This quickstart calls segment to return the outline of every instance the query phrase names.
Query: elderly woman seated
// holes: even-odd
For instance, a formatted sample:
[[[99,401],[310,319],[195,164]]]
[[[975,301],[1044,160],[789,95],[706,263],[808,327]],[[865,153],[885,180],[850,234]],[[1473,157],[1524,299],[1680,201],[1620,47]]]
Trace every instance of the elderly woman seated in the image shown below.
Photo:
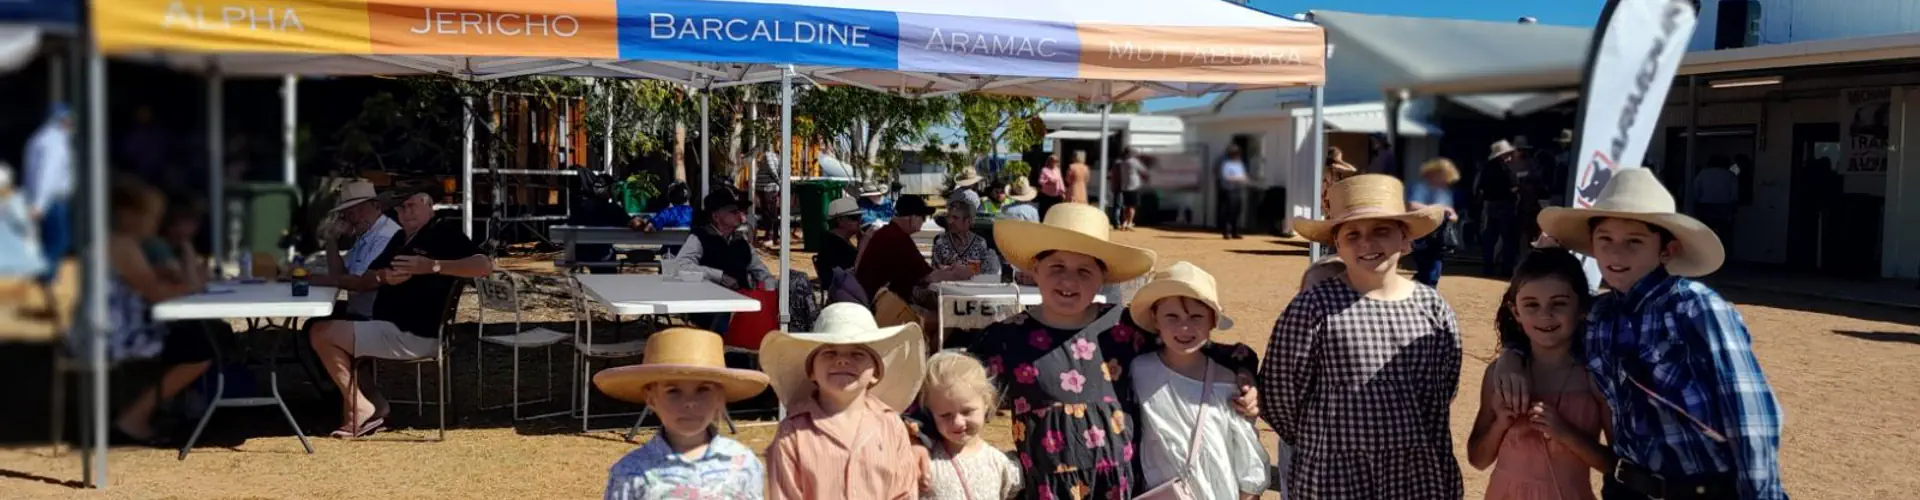
[[[1000,272],[1000,260],[987,239],[972,230],[977,207],[964,200],[956,199],[948,202],[944,232],[936,236],[932,245],[933,267],[938,268],[956,268],[954,274],[965,274],[963,279],[982,274],[996,274]],[[966,273],[960,273],[958,269],[964,269]]]

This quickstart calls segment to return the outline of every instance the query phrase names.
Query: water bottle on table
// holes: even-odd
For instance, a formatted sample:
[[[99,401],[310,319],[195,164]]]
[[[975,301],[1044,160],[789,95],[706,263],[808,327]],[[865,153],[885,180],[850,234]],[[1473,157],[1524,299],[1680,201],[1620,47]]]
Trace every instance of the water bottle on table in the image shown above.
[[[309,295],[310,289],[310,284],[309,273],[305,265],[305,260],[303,256],[295,256],[292,262],[292,268],[290,272],[290,279],[292,296],[297,297],[305,297]]]

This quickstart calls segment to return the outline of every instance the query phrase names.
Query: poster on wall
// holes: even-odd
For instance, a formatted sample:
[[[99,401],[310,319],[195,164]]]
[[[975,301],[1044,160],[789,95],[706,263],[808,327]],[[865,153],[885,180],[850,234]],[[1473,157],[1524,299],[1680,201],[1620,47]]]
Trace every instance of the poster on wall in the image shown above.
[[[1886,174],[1889,158],[1888,146],[1890,137],[1889,117],[1891,109],[1892,89],[1888,88],[1871,89],[1851,89],[1844,92],[1844,108],[1848,113],[1843,124],[1846,128],[1842,135],[1847,138],[1843,146],[1844,166],[1841,170],[1841,174]]]

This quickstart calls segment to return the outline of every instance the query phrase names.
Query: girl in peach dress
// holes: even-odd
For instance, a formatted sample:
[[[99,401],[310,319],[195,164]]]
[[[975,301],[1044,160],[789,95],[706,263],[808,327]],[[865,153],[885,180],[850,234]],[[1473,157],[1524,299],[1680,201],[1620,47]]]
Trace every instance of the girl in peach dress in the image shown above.
[[[1528,402],[1502,399],[1496,377],[1483,378],[1481,404],[1468,444],[1469,463],[1482,470],[1497,461],[1485,496],[1490,500],[1590,500],[1596,498],[1589,477],[1589,469],[1606,470],[1615,458],[1599,441],[1608,424],[1606,403],[1594,389],[1587,373],[1580,341],[1583,317],[1592,300],[1580,262],[1564,249],[1539,249],[1530,254],[1517,269],[1498,314],[1497,323],[1502,348],[1518,352],[1526,362],[1535,391]]]

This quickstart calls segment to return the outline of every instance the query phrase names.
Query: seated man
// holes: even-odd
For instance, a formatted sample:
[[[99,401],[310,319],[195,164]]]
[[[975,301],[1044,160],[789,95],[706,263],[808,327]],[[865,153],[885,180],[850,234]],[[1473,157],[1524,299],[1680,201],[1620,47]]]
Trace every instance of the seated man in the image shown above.
[[[434,356],[439,346],[439,324],[450,311],[446,301],[460,278],[483,278],[492,272],[492,262],[462,231],[457,221],[436,220],[433,209],[437,185],[429,185],[400,197],[396,212],[401,233],[395,235],[383,253],[370,265],[381,292],[375,300],[370,321],[333,320],[318,322],[312,329],[311,342],[325,369],[341,390],[343,413],[341,426],[332,434],[337,437],[356,437],[370,434],[382,428],[387,410],[384,397],[363,379],[356,385],[351,377],[353,360],[362,356],[396,360],[413,360]]]
[[[336,315],[363,318],[371,317],[374,302],[380,287],[370,266],[385,250],[401,227],[393,219],[382,214],[383,204],[377,197],[372,182],[357,179],[342,185],[335,207],[328,212],[332,222],[323,227],[321,238],[327,261],[326,273],[314,276],[311,283],[320,286],[332,286],[349,292],[345,308],[336,307]],[[354,244],[344,257],[338,248],[340,236],[355,236]]]
[[[816,271],[824,281],[833,269],[852,270],[858,254],[857,248],[851,241],[860,231],[861,222],[864,212],[851,197],[843,197],[834,200],[828,205],[827,224],[828,232],[832,237],[827,239],[823,248],[818,253],[820,265]]]
[[[732,189],[716,189],[703,198],[704,217],[699,218],[705,223],[695,228],[673,260],[672,266],[682,273],[690,271],[701,272],[708,281],[732,290],[750,289],[761,283],[771,280],[773,276],[751,246],[751,242],[740,232],[753,205]],[[730,313],[690,315],[696,324],[711,331],[723,333],[727,331]]]

